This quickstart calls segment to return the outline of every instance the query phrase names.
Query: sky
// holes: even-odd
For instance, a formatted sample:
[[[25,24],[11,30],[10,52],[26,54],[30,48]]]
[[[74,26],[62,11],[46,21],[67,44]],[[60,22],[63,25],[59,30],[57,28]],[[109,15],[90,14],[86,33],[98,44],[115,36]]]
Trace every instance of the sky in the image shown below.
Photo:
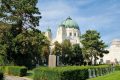
[[[37,7],[38,7],[42,17],[40,20],[39,26],[38,28],[42,31],[46,31],[46,30],[48,27],[51,28],[53,36],[53,38],[55,38],[57,29],[59,24],[62,22],[69,16],[75,21],[78,23],[81,33],[84,34],[86,30],[90,30],[89,29],[93,30],[97,30],[99,33],[100,31],[101,39],[109,45],[112,40],[115,39],[120,39],[120,0],[38,0],[38,2]]]

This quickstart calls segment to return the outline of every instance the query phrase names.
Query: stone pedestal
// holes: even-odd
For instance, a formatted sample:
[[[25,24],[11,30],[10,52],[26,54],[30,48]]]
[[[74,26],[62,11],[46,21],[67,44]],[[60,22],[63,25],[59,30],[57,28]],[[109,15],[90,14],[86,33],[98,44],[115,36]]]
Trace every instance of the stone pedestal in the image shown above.
[[[49,61],[48,66],[51,67],[56,67],[56,56],[54,55],[49,55],[49,59],[48,63]]]

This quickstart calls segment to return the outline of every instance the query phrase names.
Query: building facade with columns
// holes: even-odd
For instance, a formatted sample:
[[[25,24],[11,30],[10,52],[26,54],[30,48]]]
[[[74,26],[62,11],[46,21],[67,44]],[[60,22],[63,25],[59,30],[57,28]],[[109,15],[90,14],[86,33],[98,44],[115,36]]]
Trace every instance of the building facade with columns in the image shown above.
[[[110,54],[105,54],[104,57],[104,62],[107,63],[120,63],[120,39],[114,39],[111,43],[108,49],[109,53]]]
[[[78,24],[73,20],[71,20],[73,19],[69,17],[61,23],[58,27],[57,31],[56,36],[53,40],[52,37],[52,33],[50,29],[47,29],[46,33],[45,31],[45,34],[51,42],[51,43],[55,43],[53,42],[57,41],[60,43],[61,43],[66,39],[71,40],[69,41],[73,44],[80,44],[80,34],[81,36],[80,31]]]

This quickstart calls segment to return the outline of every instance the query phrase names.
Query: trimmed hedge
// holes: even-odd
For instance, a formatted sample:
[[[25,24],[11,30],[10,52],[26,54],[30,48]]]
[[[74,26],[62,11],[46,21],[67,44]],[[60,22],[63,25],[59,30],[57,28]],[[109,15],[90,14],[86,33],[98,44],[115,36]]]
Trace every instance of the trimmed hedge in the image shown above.
[[[96,69],[101,69],[102,71],[101,75],[102,74],[106,74],[108,72],[104,69],[110,67],[107,65],[103,65],[101,66],[71,66],[63,67],[49,68],[45,67],[37,68],[34,70],[34,78],[32,79],[37,80],[85,80],[89,78],[89,74],[88,69],[94,70],[93,69],[95,70],[95,75],[99,74],[100,72],[101,71]],[[93,76],[93,71],[92,74]]]
[[[116,65],[115,68],[115,70],[120,70],[120,65]]]
[[[3,72],[0,72],[0,80],[3,80],[4,77]]]
[[[4,66],[0,66],[0,72],[1,72],[5,73],[6,69],[6,67]]]
[[[25,76],[27,72],[27,68],[26,67],[16,66],[0,66],[0,71],[4,73],[5,74],[17,76]]]
[[[21,76],[25,76],[27,72],[27,68],[26,67],[14,66],[8,66],[7,69],[7,71],[6,71],[8,75]]]

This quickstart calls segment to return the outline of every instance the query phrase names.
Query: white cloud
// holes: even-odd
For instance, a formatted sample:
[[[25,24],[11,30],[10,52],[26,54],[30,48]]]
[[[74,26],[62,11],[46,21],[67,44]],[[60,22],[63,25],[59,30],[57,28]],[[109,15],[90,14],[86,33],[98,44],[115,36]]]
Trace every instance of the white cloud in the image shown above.
[[[113,6],[111,2],[107,7],[107,4],[103,6],[96,5],[98,6],[94,7],[88,7],[85,11],[84,7],[82,9],[81,6],[91,6],[93,5],[88,5],[97,1],[95,0],[81,0],[71,1],[74,2],[73,4],[69,2],[66,0],[58,0],[58,2],[56,1],[47,2],[38,6],[42,14],[43,19],[42,17],[40,24],[40,29],[44,31],[46,30],[48,25],[49,26],[52,28],[53,33],[56,33],[57,26],[62,22],[60,21],[66,20],[64,19],[68,16],[71,16],[79,25],[81,29],[82,33],[83,33],[88,29],[95,29],[99,31],[102,33],[102,37],[106,42],[114,38],[120,38],[120,35],[118,35],[120,27],[118,22],[120,18],[120,9],[119,11],[120,6],[114,2]],[[111,30],[117,30],[116,33]],[[41,1],[45,2],[43,0]],[[117,29],[112,29],[115,28]],[[98,7],[100,8],[97,8]]]

